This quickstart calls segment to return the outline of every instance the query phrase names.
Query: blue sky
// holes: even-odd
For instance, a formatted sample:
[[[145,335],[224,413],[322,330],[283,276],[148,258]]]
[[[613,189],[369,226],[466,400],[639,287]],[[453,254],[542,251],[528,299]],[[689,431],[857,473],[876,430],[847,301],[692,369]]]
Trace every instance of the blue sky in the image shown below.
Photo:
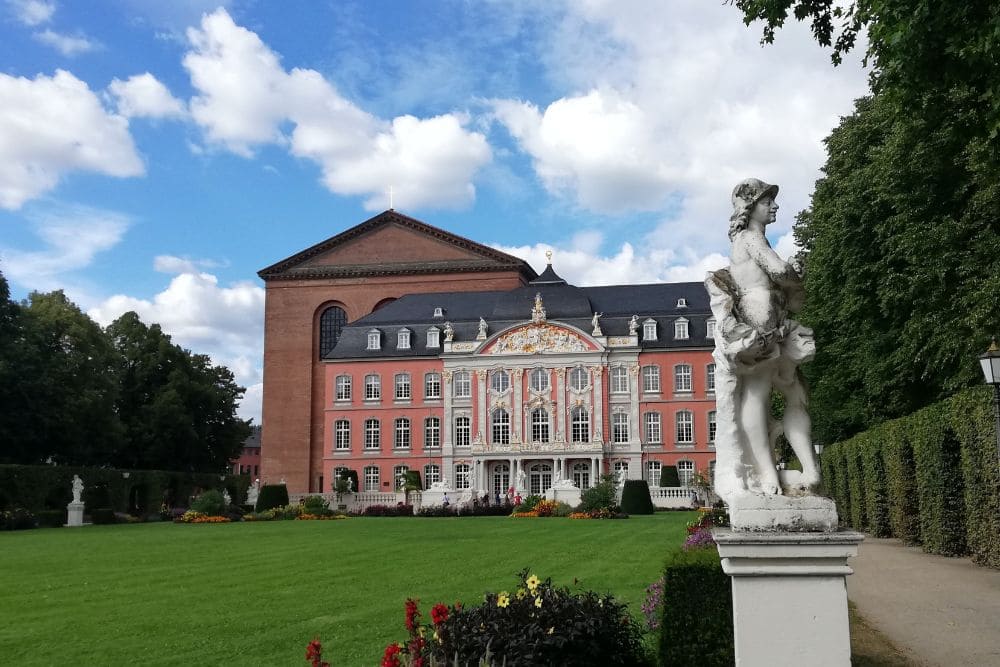
[[[448,1],[268,2],[0,0],[0,266],[18,299],[35,290],[62,289],[103,325],[130,309],[161,325],[179,343],[231,367],[248,390],[241,414],[259,419],[264,292],[256,271],[387,209],[390,185],[396,210],[526,258],[540,271],[550,248],[557,271],[576,284],[694,280],[726,263],[729,193],[738,180],[752,175],[781,185],[781,213],[769,237],[782,254],[793,251],[789,230],[795,213],[806,205],[824,158],[822,140],[866,90],[866,73],[854,58],[835,69],[802,25],[789,25],[770,48],[759,46],[760,26],[745,27],[733,6],[704,0],[529,2]]]

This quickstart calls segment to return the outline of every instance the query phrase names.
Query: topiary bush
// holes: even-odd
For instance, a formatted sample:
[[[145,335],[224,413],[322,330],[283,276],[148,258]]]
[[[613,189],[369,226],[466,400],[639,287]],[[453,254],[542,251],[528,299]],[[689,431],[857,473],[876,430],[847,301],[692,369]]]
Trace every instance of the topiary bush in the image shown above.
[[[661,467],[660,487],[677,487],[681,486],[679,475],[676,466],[670,466],[669,465]]]
[[[631,514],[641,514],[639,515],[652,514],[656,511],[652,502],[647,482],[644,480],[626,480],[622,491],[621,502],[621,510],[626,513]]]
[[[226,506],[222,493],[215,489],[211,489],[198,496],[191,505],[190,509],[208,516],[221,516],[225,515]]]
[[[691,665],[729,667],[735,663],[731,583],[730,577],[723,572],[719,555],[715,548],[695,548],[686,550],[678,549],[669,554],[665,564],[663,580],[663,613],[660,625],[659,664],[666,667]]]
[[[885,423],[881,429],[882,437],[883,460],[886,472],[886,491],[891,534],[909,544],[920,544],[919,505],[912,448],[907,420],[903,418]]]
[[[286,484],[267,484],[262,487],[259,494],[255,508],[256,513],[260,513],[274,508],[283,507],[289,504],[289,498]]]

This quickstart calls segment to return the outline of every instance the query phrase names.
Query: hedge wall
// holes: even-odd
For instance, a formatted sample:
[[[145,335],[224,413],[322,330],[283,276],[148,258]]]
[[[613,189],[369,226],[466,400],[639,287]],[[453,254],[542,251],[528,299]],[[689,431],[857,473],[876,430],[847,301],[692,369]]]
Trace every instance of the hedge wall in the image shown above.
[[[970,555],[975,562],[1000,569],[1000,463],[997,459],[996,429],[991,387],[969,389],[951,398],[826,448],[822,456],[824,483],[836,501],[841,519],[856,529],[865,530],[878,537],[893,536],[910,543],[920,543],[926,552],[944,555]]]
[[[626,480],[623,486],[620,505],[623,512],[630,514],[645,515],[655,513],[655,508],[652,502],[647,482],[644,480]]]
[[[711,547],[686,550],[676,549],[667,556],[664,572],[663,614],[661,622],[658,652],[660,666],[685,666],[692,665],[729,667],[735,662],[731,578],[723,572],[717,548]]]
[[[159,512],[162,502],[172,507],[187,507],[190,498],[196,490],[227,489],[235,503],[243,502],[250,480],[248,475],[226,475],[221,480],[218,474],[141,470],[127,470],[62,466],[37,466],[0,464],[0,509],[11,507],[23,507],[33,512],[48,510],[65,510],[72,497],[72,476],[77,473],[84,482],[83,499],[88,513],[96,509],[108,509],[140,516]]]

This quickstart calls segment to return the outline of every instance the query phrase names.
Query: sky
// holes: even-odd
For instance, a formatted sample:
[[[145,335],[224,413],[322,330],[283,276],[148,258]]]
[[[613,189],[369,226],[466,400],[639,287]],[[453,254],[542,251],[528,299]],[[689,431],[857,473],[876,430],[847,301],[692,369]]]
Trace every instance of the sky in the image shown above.
[[[767,235],[783,257],[796,251],[790,231],[795,213],[806,207],[825,158],[823,140],[867,90],[867,74],[856,56],[835,69],[804,26],[790,21],[771,46],[760,46],[761,25],[745,26],[738,10],[721,0],[546,0],[530,1],[414,0],[305,1],[95,0],[77,4],[52,0],[0,0],[0,266],[15,298],[60,288],[102,326],[133,309],[147,323],[158,322],[176,343],[230,367],[247,392],[238,412],[259,423],[262,388],[264,286],[256,271],[360,223],[391,206],[402,213],[523,258],[541,273],[549,249],[557,272],[576,285],[702,280],[706,272],[727,265],[730,194],[737,181],[752,176],[780,185],[780,213]]]

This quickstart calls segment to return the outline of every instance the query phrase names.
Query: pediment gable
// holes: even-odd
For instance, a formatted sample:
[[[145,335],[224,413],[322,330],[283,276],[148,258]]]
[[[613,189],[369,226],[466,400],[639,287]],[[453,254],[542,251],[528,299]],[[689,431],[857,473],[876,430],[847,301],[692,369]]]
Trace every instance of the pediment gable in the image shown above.
[[[492,340],[488,342],[476,353],[482,355],[505,355],[551,353],[566,353],[599,351],[601,347],[592,339],[572,328],[547,322],[520,325],[500,333]]]
[[[265,280],[420,273],[434,273],[448,271],[519,271],[528,281],[536,275],[527,262],[390,210],[260,271],[258,275]]]

